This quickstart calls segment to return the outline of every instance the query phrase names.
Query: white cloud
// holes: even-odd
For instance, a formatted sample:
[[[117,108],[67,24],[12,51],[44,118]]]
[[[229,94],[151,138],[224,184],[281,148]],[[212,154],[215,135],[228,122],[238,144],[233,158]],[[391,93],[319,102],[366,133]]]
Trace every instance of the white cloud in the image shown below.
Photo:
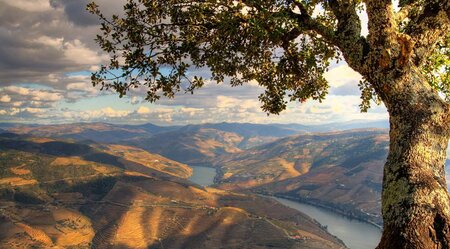
[[[15,86],[7,86],[9,87],[5,87],[4,90],[6,90],[6,91],[14,94],[23,95],[28,95],[29,93],[30,92],[28,88],[21,87]]]
[[[11,101],[11,97],[8,95],[4,95],[0,97],[0,102],[7,103],[9,103]]]
[[[137,110],[136,113],[137,111],[137,113],[142,115],[143,114],[149,114],[151,112],[150,109],[144,106],[140,106]]]
[[[225,96],[220,95],[216,97],[216,106],[217,108],[226,109],[238,109],[235,111],[250,110],[260,110],[260,103],[255,99],[242,99],[226,96]]]
[[[235,98],[231,97],[223,96],[221,95],[216,97],[217,104],[217,108],[230,108],[235,106],[238,105],[239,100]]]
[[[35,90],[37,91],[31,91],[31,99],[35,101],[55,102],[56,102],[62,99],[63,97],[60,93],[44,91],[40,90]]]
[[[45,110],[38,108],[32,108],[28,107],[30,108],[26,108],[21,111],[25,111],[30,113],[33,114],[41,113],[45,112]]]
[[[86,78],[84,82],[79,82],[69,83],[66,85],[66,89],[70,91],[68,92],[72,91],[83,92],[89,96],[82,96],[85,97],[90,97],[95,96],[99,94],[99,90],[98,89],[93,87],[92,84],[89,79]]]
[[[132,96],[130,100],[130,103],[133,105],[139,104],[141,102],[140,98],[136,96]]]
[[[103,61],[108,58],[105,56],[101,56],[95,51],[89,48],[79,40],[75,38],[75,40],[69,42],[65,42],[64,45],[64,54],[66,58],[67,59],[78,64],[82,65],[86,65],[95,66]]]
[[[41,36],[34,40],[34,42],[45,46],[49,46],[55,49],[62,50],[63,48],[63,44],[64,38],[54,38],[47,36],[43,35],[45,36]]]
[[[7,4],[26,11],[33,12],[41,12],[51,10],[51,6],[50,5],[49,0],[0,0],[0,3],[5,4]]]
[[[11,105],[11,106],[15,107],[19,107],[23,105],[25,103],[21,101],[14,101],[16,102],[12,102]]]
[[[63,94],[59,91],[52,90],[46,89],[40,89],[30,88],[15,86],[7,86],[9,87],[0,88],[0,96],[2,96],[0,99],[0,107],[6,108],[13,107],[20,107],[45,108],[49,108],[54,106],[63,99]]]
[[[330,86],[335,87],[340,87],[349,84],[354,84],[356,85],[361,79],[362,78],[360,74],[352,69],[346,64],[342,64],[335,67],[326,72],[324,76],[330,84]]]
[[[82,91],[87,90],[88,84],[84,82],[79,82],[77,83],[69,83],[66,87],[67,90],[78,90]]]

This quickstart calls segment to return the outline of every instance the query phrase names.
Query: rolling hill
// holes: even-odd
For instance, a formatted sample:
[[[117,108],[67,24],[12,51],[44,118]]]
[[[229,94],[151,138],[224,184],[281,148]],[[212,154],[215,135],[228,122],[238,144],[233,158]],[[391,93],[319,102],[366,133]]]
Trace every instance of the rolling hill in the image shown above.
[[[73,139],[79,141],[90,140],[103,143],[118,143],[127,144],[126,140],[141,141],[145,144],[152,143],[151,136],[157,136],[154,140],[158,142],[162,134],[166,134],[170,137],[173,134],[188,134],[201,133],[202,130],[217,130],[218,132],[231,133],[243,138],[233,146],[242,149],[246,149],[250,148],[274,141],[280,138],[293,135],[300,133],[321,132],[335,131],[358,128],[366,128],[370,127],[381,128],[389,127],[387,121],[381,121],[367,122],[359,121],[357,122],[349,122],[320,125],[284,124],[263,124],[241,123],[212,123],[178,126],[160,126],[149,123],[145,124],[135,125],[111,124],[107,123],[82,123],[66,124],[44,125],[12,123],[0,123],[0,129],[19,134],[27,134],[42,137],[47,137],[69,139]]]
[[[98,142],[111,143],[117,142],[121,140],[137,137],[152,136],[144,129],[137,129],[122,127],[118,125],[103,123],[75,123],[73,124],[41,125],[38,126],[34,125],[16,125],[6,128],[10,132],[20,134],[26,134],[41,137],[46,137],[66,139],[73,139],[79,141],[86,140],[90,140]]]
[[[338,132],[298,135],[281,139],[275,142],[234,154],[220,157],[215,163],[221,173],[219,182],[220,188],[230,190],[250,190],[261,193],[286,197],[304,201],[334,209],[339,212],[355,217],[381,224],[380,202],[383,167],[388,149],[388,137],[387,130],[367,129]]]
[[[267,198],[210,188],[204,188],[183,179],[190,174],[183,164],[128,146],[93,143],[89,144],[77,143],[64,140],[24,136],[5,133],[0,136],[0,248],[186,248],[330,248],[344,248],[343,244],[307,216]]]
[[[338,131],[343,128],[371,125],[381,127],[386,125],[385,121],[376,122],[336,123],[329,126],[308,126],[296,124],[283,124],[265,125],[226,123],[163,127],[147,124],[136,126],[113,125],[98,123],[84,126],[92,130],[97,126],[103,127],[99,131],[111,129],[125,132],[123,136],[117,136],[118,141],[109,145],[92,142],[92,140],[103,141],[96,137],[101,133],[91,134],[89,145],[107,155],[97,154],[93,160],[115,164],[113,155],[119,154],[136,165],[144,165],[149,162],[157,162],[156,153],[178,162],[194,165],[215,166],[219,172],[220,188],[235,191],[251,191],[297,199],[326,207],[345,214],[380,224],[380,196],[383,164],[386,157],[388,142],[387,129],[366,129]],[[64,137],[73,129],[65,128],[51,129],[51,127],[32,125],[21,133]],[[189,173],[181,167],[170,167],[165,170],[160,167],[152,169],[174,176],[185,177]],[[17,125],[1,126],[8,130],[17,129]],[[318,134],[309,131],[336,130]],[[298,134],[280,138],[276,136]],[[82,140],[87,137],[79,136],[77,140]],[[54,133],[46,133],[42,131],[51,131]]]
[[[128,140],[125,143],[129,144],[166,157],[181,162],[194,165],[207,164],[216,157],[223,154],[228,154],[242,151],[237,146],[244,138],[234,133],[221,131],[213,129],[202,128],[202,129],[167,132],[155,135],[150,138],[143,138]]]

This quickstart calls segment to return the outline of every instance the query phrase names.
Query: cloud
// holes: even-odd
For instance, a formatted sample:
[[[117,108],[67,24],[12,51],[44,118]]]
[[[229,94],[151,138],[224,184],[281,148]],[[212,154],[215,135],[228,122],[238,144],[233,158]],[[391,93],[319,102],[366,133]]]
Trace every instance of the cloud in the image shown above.
[[[192,94],[177,93],[175,99],[163,98],[155,104],[149,104],[144,100],[147,88],[134,89],[123,99],[102,98],[111,91],[101,91],[91,85],[89,70],[98,70],[100,65],[108,59],[99,49],[94,39],[99,30],[97,18],[86,12],[84,7],[90,0],[0,0],[0,110],[1,119],[8,121],[45,123],[52,122],[104,121],[118,123],[136,123],[179,124],[226,121],[230,122],[285,123],[315,123],[341,121],[353,119],[378,119],[387,117],[384,107],[375,107],[367,114],[360,114],[358,107],[360,102],[357,84],[361,76],[343,64],[334,67],[325,75],[331,85],[330,94],[322,104],[311,100],[304,104],[290,103],[287,110],[280,115],[268,115],[261,111],[258,96],[265,90],[254,81],[234,88],[225,83],[219,85],[207,80],[204,87]],[[114,13],[121,14],[125,1],[96,0],[103,12],[108,16]],[[188,77],[201,76],[209,80],[211,73],[207,68],[190,69]],[[187,87],[183,83],[182,90]]]
[[[140,98],[136,96],[132,96],[130,99],[130,103],[133,105],[135,105],[141,103],[141,98]]]
[[[128,116],[132,112],[127,110],[118,110],[111,107],[107,107],[101,109],[95,110],[91,110],[81,111],[71,110],[67,109],[63,110],[60,116],[64,118],[63,119],[71,122],[75,122],[72,120],[89,121],[96,121],[115,120],[123,118]]]
[[[79,40],[75,38],[75,40],[68,42],[64,42],[64,55],[66,59],[71,61],[79,65],[95,66],[108,59],[107,55],[100,55],[96,52],[88,47]]]
[[[13,7],[19,9],[26,11],[33,12],[42,12],[50,10],[51,8],[50,4],[48,0],[31,0],[33,1],[27,0],[13,0],[15,1],[7,0],[0,0],[0,3],[4,4],[8,4]]]
[[[324,76],[330,84],[330,94],[333,95],[349,96],[350,95],[360,95],[360,91],[358,85],[359,81],[363,78],[361,75],[349,67],[347,64],[343,63],[331,68],[328,72],[326,72]]]
[[[352,69],[346,64],[340,64],[335,67],[331,68],[328,72],[326,72],[324,76],[329,82],[332,87],[340,87],[349,84],[354,83],[352,84],[357,84],[359,80],[363,79],[362,78],[360,74]]]
[[[97,25],[87,26],[78,25],[71,20],[64,9],[51,6],[48,0],[24,1],[25,0],[11,1],[0,0],[0,40],[1,44],[0,51],[0,86],[10,85],[20,83],[37,83],[59,88],[62,83],[54,80],[52,76],[94,68],[106,60],[106,55],[99,53],[99,49],[94,40],[95,36],[99,31]]]
[[[220,95],[216,97],[217,104],[215,105],[219,108],[227,108],[234,107],[239,104],[237,103],[239,102],[238,99],[232,97],[222,96],[224,95]]]
[[[0,95],[2,96],[0,106],[5,107],[32,107],[39,108],[52,107],[56,105],[56,103],[62,100],[63,96],[60,92],[52,90],[42,89],[36,89],[14,86],[7,86],[9,87],[0,88]]]
[[[109,92],[105,91],[101,92],[98,88],[93,87],[89,76],[83,75],[78,75],[74,76],[70,76],[64,77],[58,79],[59,82],[64,82],[65,87],[64,91],[65,93],[65,97],[66,101],[70,102],[74,102],[80,99],[90,98],[102,95],[109,94]]]
[[[80,26],[90,26],[98,24],[98,18],[86,11],[86,5],[93,1],[89,0],[75,0],[77,1],[69,0],[50,0],[51,5],[55,8],[59,8],[63,9],[68,19],[73,23]],[[119,14],[123,12],[123,6],[126,2],[126,0],[116,0],[112,1],[108,0],[96,0],[95,2],[99,5],[102,12],[106,16],[110,16],[113,14]]]
[[[138,108],[136,112],[138,113],[136,114],[142,114],[140,115],[145,114],[149,114],[151,112],[150,109],[144,106],[142,106]]]
[[[8,95],[4,95],[0,97],[0,102],[7,103],[9,103],[11,101],[11,97]]]

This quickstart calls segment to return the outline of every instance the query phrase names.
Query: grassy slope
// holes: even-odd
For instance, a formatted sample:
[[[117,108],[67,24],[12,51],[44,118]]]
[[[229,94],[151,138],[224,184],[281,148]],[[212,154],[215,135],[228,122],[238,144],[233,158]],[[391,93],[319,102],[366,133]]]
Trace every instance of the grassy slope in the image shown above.
[[[14,138],[0,138],[0,248],[46,248],[56,246],[67,248],[176,248],[216,248],[223,244],[230,248],[339,248],[343,246],[307,216],[267,199],[208,188],[204,189],[177,177],[139,163],[139,158],[134,157],[133,152],[140,154],[144,152],[126,147],[99,145],[92,146],[44,139],[13,137]],[[290,239],[289,236],[298,236],[303,239]]]
[[[200,129],[193,131],[176,131],[158,134],[150,138],[129,140],[128,143],[131,145],[142,148],[153,153],[159,154],[177,161],[189,164],[208,164],[211,160],[220,155],[224,154],[240,152],[241,151],[237,146],[244,138],[234,133],[221,131],[213,129]]]
[[[221,188],[230,190],[249,189],[259,192],[288,196],[335,208],[346,213],[380,223],[380,198],[382,175],[382,168],[387,154],[388,136],[384,130],[358,130],[352,131],[305,135],[301,135],[285,138],[272,143],[233,155],[220,158],[216,163],[222,172]]]

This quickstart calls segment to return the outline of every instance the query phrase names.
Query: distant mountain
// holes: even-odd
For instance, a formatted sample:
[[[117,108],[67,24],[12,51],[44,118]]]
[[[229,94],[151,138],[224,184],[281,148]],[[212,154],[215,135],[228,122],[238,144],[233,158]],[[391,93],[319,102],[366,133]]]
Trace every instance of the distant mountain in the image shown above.
[[[143,130],[150,134],[156,134],[165,132],[174,131],[179,129],[184,126],[160,126],[149,123],[145,123],[147,124],[135,125],[116,125],[116,126],[131,130],[135,129],[139,130]]]
[[[167,167],[183,169],[183,165],[161,158],[152,161],[143,151],[135,148],[100,144],[90,145],[45,138],[15,135],[0,136],[0,248],[192,248],[290,248],[333,249],[344,248],[343,244],[328,233],[309,217],[269,199],[253,195],[237,194],[211,188],[203,188],[184,179],[165,173]],[[145,160],[159,165],[142,164]]]
[[[220,157],[214,162],[221,172],[220,185],[222,189],[237,190],[247,189],[267,194],[273,194],[297,199],[333,208],[337,211],[353,216],[379,223],[381,222],[380,209],[381,185],[383,172],[383,167],[388,151],[388,137],[387,130],[379,129],[366,129],[335,132],[297,135],[281,139],[277,141],[234,154]]]
[[[358,121],[353,122],[335,123],[320,125],[284,124],[263,124],[241,123],[213,123],[179,126],[160,126],[149,123],[137,125],[131,125],[100,123],[83,123],[65,124],[45,125],[10,123],[0,123],[0,128],[12,132],[20,134],[30,134],[35,136],[74,139],[78,141],[85,140],[90,140],[105,143],[116,143],[122,140],[126,140],[136,138],[148,138],[154,135],[163,133],[176,131],[185,133],[188,132],[196,132],[202,129],[213,129],[225,132],[234,133],[244,138],[237,148],[245,149],[273,141],[279,138],[301,133],[310,132],[318,132],[335,131],[360,128],[388,128],[388,121],[374,121],[370,122]]]
[[[175,131],[157,134],[149,138],[139,138],[125,141],[125,143],[144,149],[153,153],[156,153],[177,161],[193,165],[197,164],[209,164],[210,161],[220,155],[224,154],[235,153],[241,151],[237,146],[240,143],[245,139],[235,133],[220,131],[220,130],[204,128],[200,128],[198,129],[183,129]]]
[[[104,123],[75,123],[73,124],[65,124],[33,126],[16,126],[8,128],[8,131],[20,134],[27,134],[35,136],[68,139],[73,139],[78,141],[85,140],[89,140],[99,142],[114,143],[124,139],[127,139],[135,137],[148,137],[152,135],[142,129],[135,129],[123,127],[116,125]]]
[[[370,128],[389,129],[389,120],[368,121],[352,120],[354,121],[343,122],[339,122],[316,125],[289,124],[273,124],[279,127],[295,130],[297,132],[319,132],[340,131],[354,129],[365,129]]]
[[[283,137],[295,134],[297,133],[297,129],[285,128],[280,125],[263,124],[241,123],[231,123],[223,122],[223,123],[192,125],[183,126],[179,129],[182,131],[196,131],[200,129],[214,129],[222,131],[235,133],[243,137],[256,137],[260,136],[269,137]]]
[[[25,126],[31,127],[32,126],[39,126],[41,125],[34,124],[30,124],[16,123],[4,122],[0,122],[0,128],[7,130],[9,128]]]

